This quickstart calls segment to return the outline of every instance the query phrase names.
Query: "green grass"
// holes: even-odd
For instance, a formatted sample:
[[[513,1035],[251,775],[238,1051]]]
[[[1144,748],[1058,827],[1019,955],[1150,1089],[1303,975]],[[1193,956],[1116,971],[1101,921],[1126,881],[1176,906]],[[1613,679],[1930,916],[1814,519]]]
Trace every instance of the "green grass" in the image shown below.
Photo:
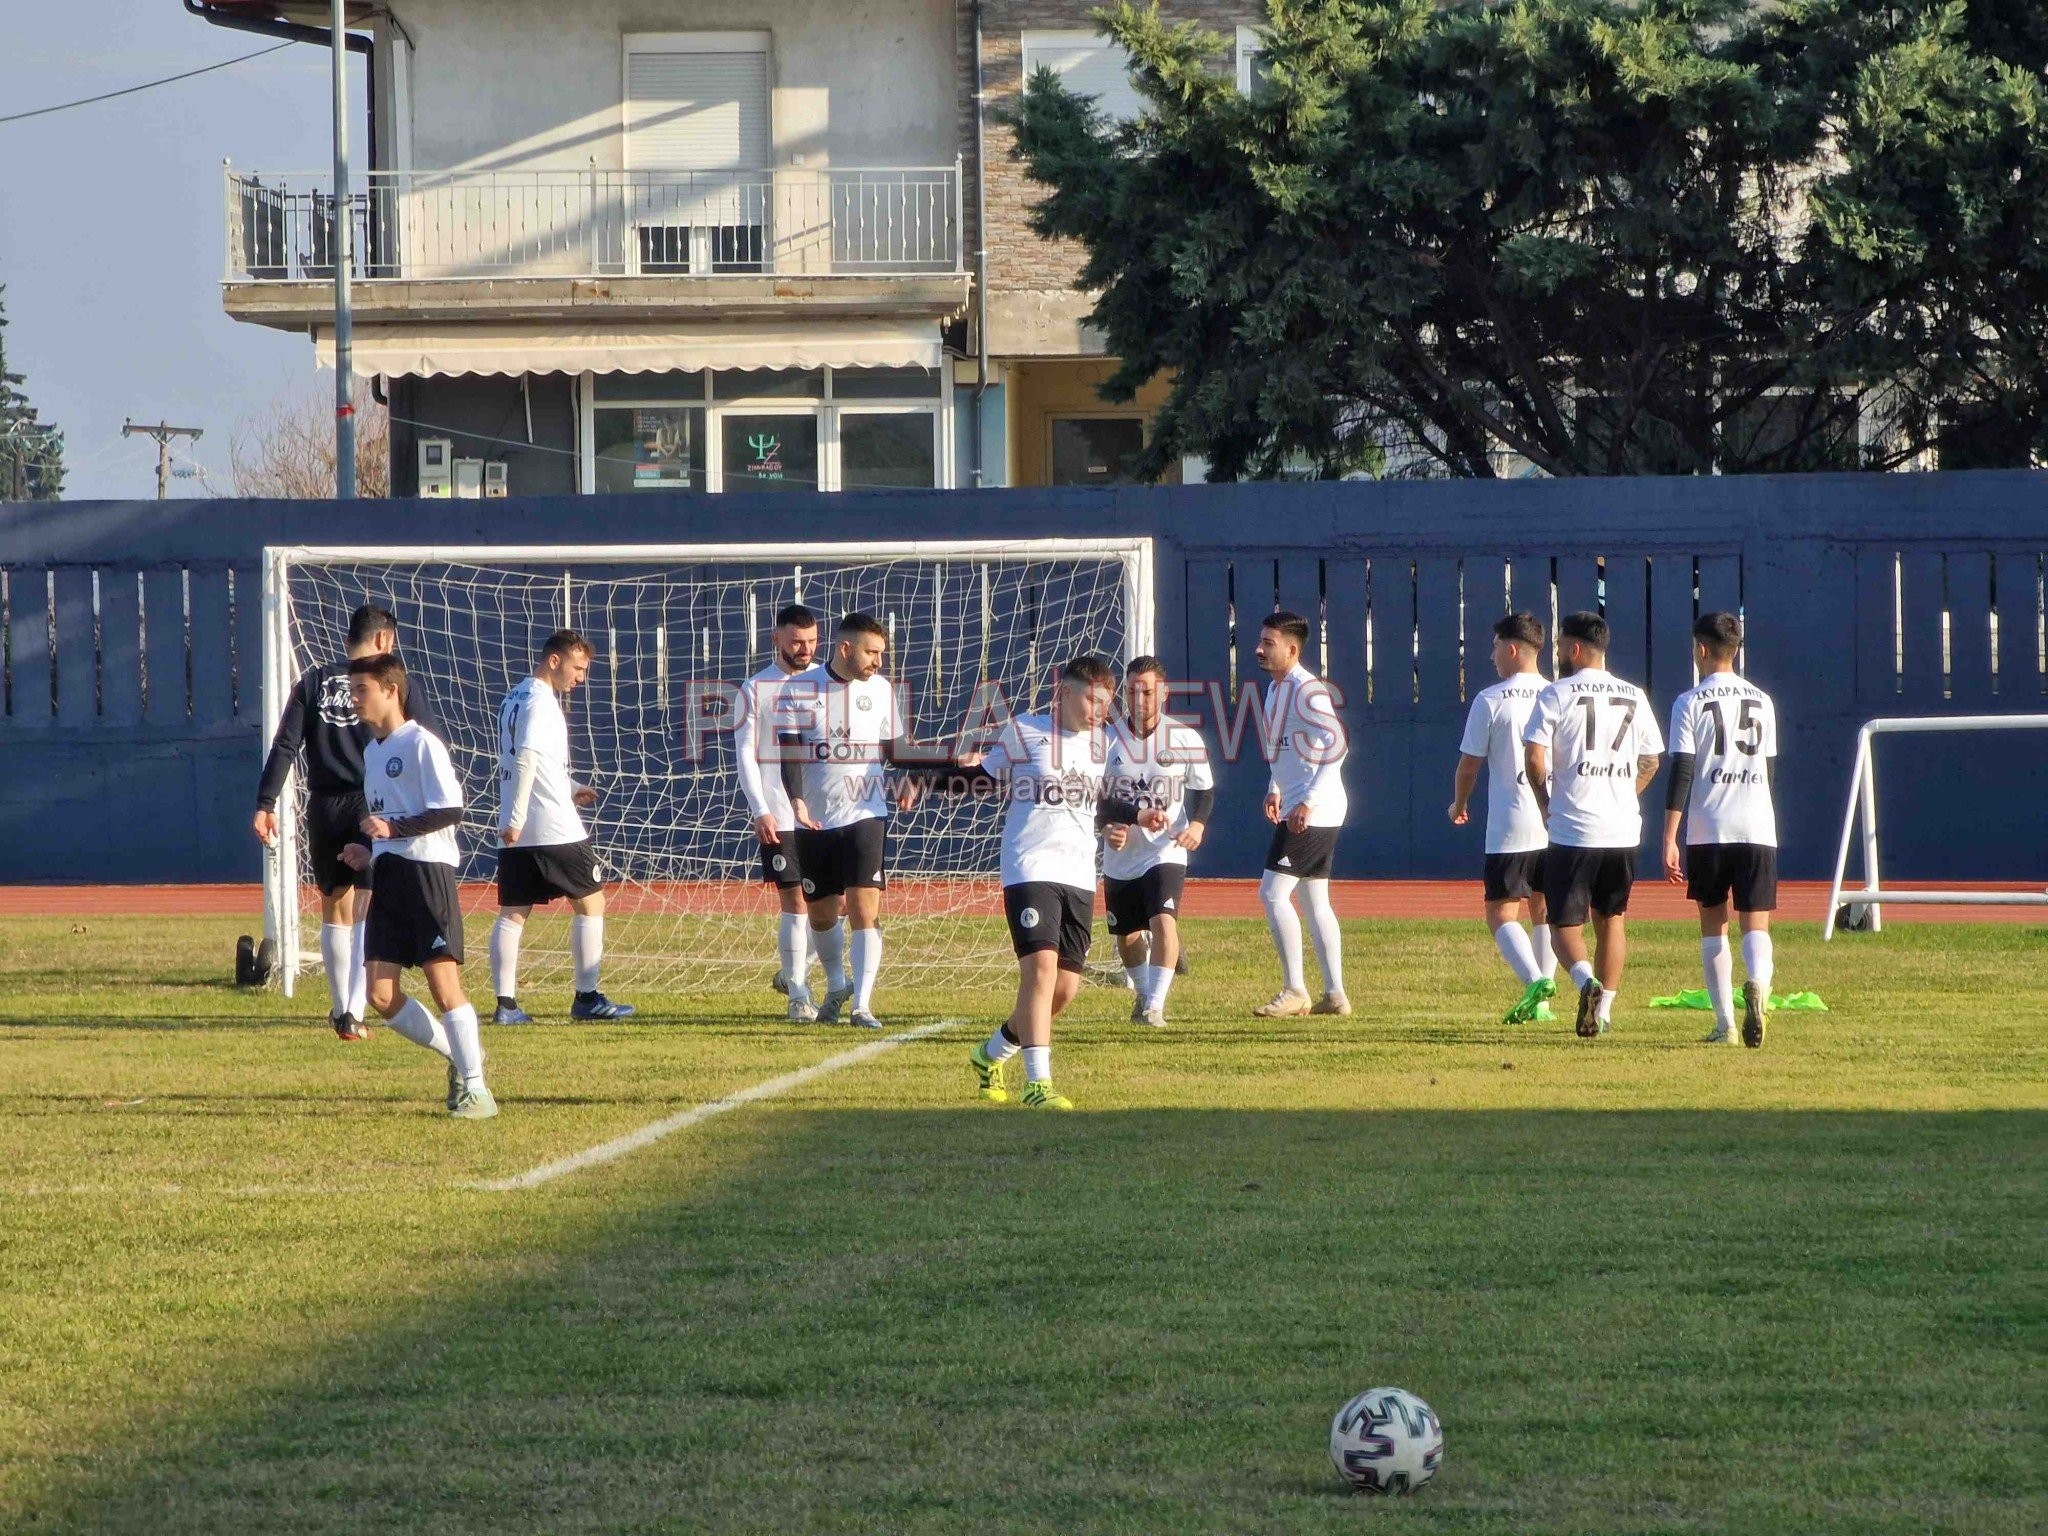
[[[1122,993],[1089,991],[1058,1038],[1057,1077],[1084,1112],[1056,1117],[974,1103],[963,1052],[1000,1000],[883,990],[891,1024],[963,1016],[965,1024],[541,1189],[497,1196],[468,1189],[846,1049],[852,1033],[782,1025],[775,997],[653,998],[635,1024],[486,1031],[503,1116],[483,1126],[444,1121],[438,1066],[382,1029],[361,1047],[333,1041],[316,984],[290,1007],[220,985],[237,922],[192,920],[0,923],[0,1529],[154,1532],[1018,1531],[1995,1532],[2039,1531],[2048,1512],[2042,1381],[2048,1333],[2048,931],[2023,927],[1907,927],[1822,948],[1808,931],[1780,936],[1779,985],[1820,990],[1835,1012],[1777,1018],[1765,1052],[1698,1046],[1702,1017],[1646,1010],[1647,995],[1697,983],[1696,939],[1682,926],[1641,925],[1615,1036],[1580,1043],[1564,1024],[1509,1030],[1494,1022],[1514,992],[1478,924],[1356,924],[1349,934],[1354,1019],[1256,1023],[1272,963],[1259,924],[1191,923],[1197,966],[1163,1035],[1128,1026]],[[1369,1506],[1342,1492],[1324,1452],[1329,1416],[1348,1394],[1377,1383],[1421,1392],[1446,1423],[1446,1470],[1415,1499]]]

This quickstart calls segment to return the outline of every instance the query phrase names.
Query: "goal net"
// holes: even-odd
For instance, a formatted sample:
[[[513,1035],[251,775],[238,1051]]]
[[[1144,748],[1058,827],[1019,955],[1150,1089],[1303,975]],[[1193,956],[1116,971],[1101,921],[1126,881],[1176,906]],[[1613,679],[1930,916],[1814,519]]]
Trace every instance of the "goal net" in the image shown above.
[[[495,909],[498,706],[556,628],[575,627],[597,648],[587,682],[566,699],[574,774],[601,794],[585,818],[607,879],[606,980],[619,988],[707,994],[765,987],[775,968],[773,888],[760,884],[757,845],[738,777],[729,720],[732,694],[766,664],[774,612],[798,601],[821,613],[821,660],[840,614],[858,609],[880,618],[892,637],[885,669],[901,688],[917,740],[949,740],[995,686],[1016,713],[1045,707],[1054,668],[1081,651],[1130,659],[1153,645],[1150,540],[1046,540],[862,544],[400,549],[282,548],[265,551],[265,702],[271,720],[305,668],[343,655],[350,611],[366,601],[388,607],[399,619],[399,651],[444,732],[469,802],[460,835],[464,910],[472,916]],[[1011,973],[997,884],[1000,804],[996,799],[930,797],[891,823],[886,922],[892,983],[992,985]],[[287,992],[303,966],[318,966],[318,902],[303,836],[303,780],[295,773],[266,875],[266,920]],[[522,948],[522,987],[567,985],[567,917],[562,906],[534,911]]]

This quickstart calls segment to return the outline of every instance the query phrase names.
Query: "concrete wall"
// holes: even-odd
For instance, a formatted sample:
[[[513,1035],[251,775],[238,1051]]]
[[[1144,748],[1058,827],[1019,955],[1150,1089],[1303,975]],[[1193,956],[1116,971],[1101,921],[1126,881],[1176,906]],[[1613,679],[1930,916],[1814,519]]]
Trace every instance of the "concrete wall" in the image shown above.
[[[1487,627],[1506,599],[1558,613],[1605,602],[1618,673],[1644,681],[1660,711],[1691,679],[1686,638],[1696,607],[1743,607],[1749,622],[1747,671],[1779,699],[1783,744],[1778,794],[1788,875],[1820,877],[1832,863],[1856,726],[1875,715],[2048,711],[2048,679],[2035,644],[2048,535],[2048,471],[1957,474],[1228,486],[879,494],[862,497],[863,528],[875,538],[1152,535],[1158,651],[1183,678],[1253,679],[1254,618],[1280,603],[1319,618],[1309,659],[1341,688],[1353,749],[1345,773],[1354,808],[1337,864],[1340,876],[1477,876],[1480,829],[1451,829],[1443,814],[1469,695],[1486,681]],[[258,557],[266,544],[350,542],[375,547],[444,543],[805,541],[841,520],[842,498],[798,493],[744,498],[654,495],[477,502],[287,502],[63,503],[0,507],[0,569],[7,573],[11,658],[0,722],[0,880],[251,880],[260,868],[246,825],[269,721],[261,719]],[[1894,739],[1880,748],[1887,870],[1898,877],[2047,879],[2048,737]],[[1221,774],[1218,814],[1198,874],[1253,875],[1264,843],[1262,763],[1241,761]],[[463,657],[428,655],[428,690]],[[2001,644],[1996,673],[1989,652],[1994,610]]]
[[[473,0],[410,0],[401,14],[418,47],[410,61],[412,154],[414,169],[586,168],[622,166],[623,35],[629,32],[770,31],[772,76],[771,129],[777,164],[801,153],[812,166],[950,166],[958,152],[954,37],[951,16],[932,0],[777,0],[768,6],[733,0]]]

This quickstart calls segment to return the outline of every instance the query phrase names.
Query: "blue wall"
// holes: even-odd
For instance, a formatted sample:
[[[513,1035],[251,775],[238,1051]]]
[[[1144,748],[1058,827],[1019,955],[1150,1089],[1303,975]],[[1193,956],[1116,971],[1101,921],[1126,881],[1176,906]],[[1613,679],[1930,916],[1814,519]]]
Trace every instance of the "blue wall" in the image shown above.
[[[1832,860],[1856,724],[1876,714],[2048,711],[2040,585],[2048,537],[2048,472],[1237,486],[719,499],[693,496],[516,500],[494,503],[141,502],[0,506],[7,640],[0,720],[0,880],[253,881],[261,871],[247,821],[268,723],[260,718],[259,551],[268,544],[568,543],[1144,534],[1156,537],[1160,649],[1187,677],[1252,679],[1257,618],[1277,603],[1322,618],[1310,661],[1343,688],[1354,745],[1347,775],[1355,806],[1338,873],[1356,877],[1469,876],[1478,864],[1478,828],[1451,829],[1443,814],[1468,694],[1490,680],[1488,625],[1509,603],[1560,612],[1603,604],[1616,633],[1613,669],[1645,682],[1661,710],[1691,678],[1686,636],[1696,607],[1742,608],[1749,622],[1748,672],[1779,697],[1784,744],[1779,783],[1787,872],[1819,877]],[[1894,739],[1879,748],[1888,871],[1903,877],[2048,878],[2048,735]],[[1216,828],[1198,873],[1252,875],[1263,843],[1260,765],[1225,774]]]

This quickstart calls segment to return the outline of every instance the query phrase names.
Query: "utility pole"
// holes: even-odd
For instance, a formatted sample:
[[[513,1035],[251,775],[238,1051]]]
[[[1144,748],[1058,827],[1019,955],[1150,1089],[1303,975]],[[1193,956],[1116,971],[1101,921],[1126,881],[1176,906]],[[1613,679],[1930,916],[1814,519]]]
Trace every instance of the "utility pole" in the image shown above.
[[[348,100],[345,0],[330,0],[330,33],[332,89],[335,235],[333,239],[336,395],[336,499],[353,500],[357,493],[354,415],[351,393],[352,369],[352,227],[347,126]]]
[[[141,435],[154,438],[158,445],[157,500],[167,499],[170,474],[169,461],[169,440],[180,437],[195,441],[203,435],[203,429],[173,426],[161,422],[155,425],[139,424],[129,420],[124,422],[121,434],[125,437]]]

